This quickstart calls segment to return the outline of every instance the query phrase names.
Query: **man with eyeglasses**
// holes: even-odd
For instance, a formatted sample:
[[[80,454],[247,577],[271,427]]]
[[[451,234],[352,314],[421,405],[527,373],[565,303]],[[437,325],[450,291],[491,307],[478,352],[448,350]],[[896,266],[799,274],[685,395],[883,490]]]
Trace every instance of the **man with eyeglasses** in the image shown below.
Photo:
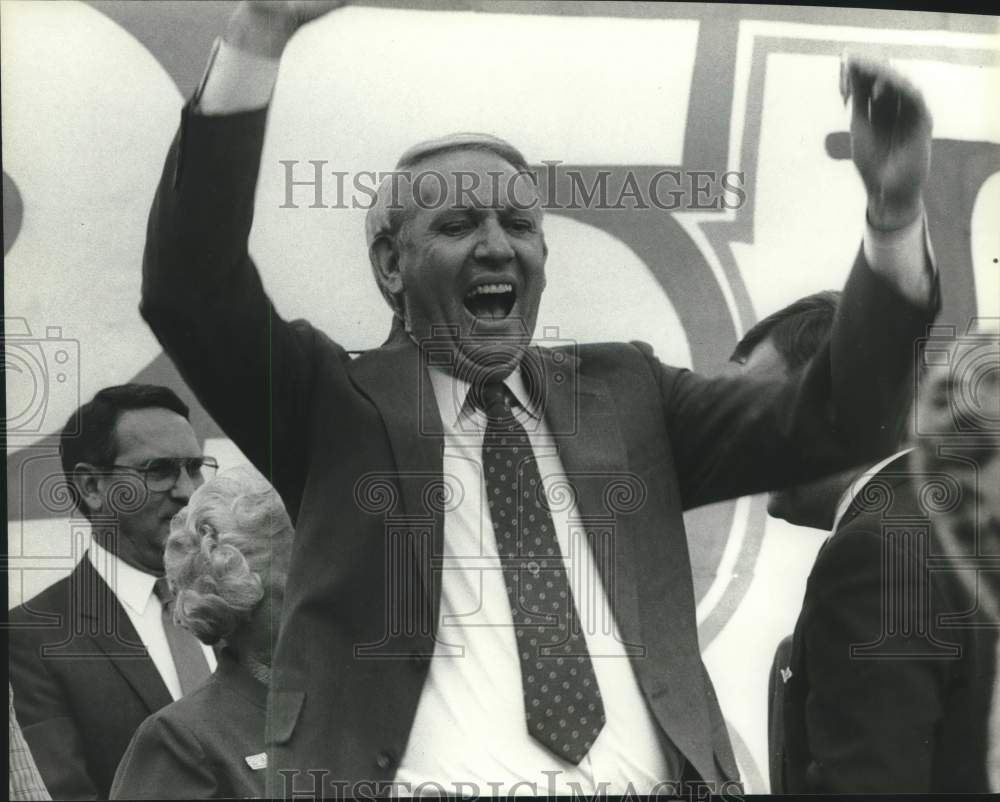
[[[107,798],[116,767],[136,728],[147,716],[201,684],[215,668],[214,653],[172,622],[172,600],[164,579],[163,550],[172,517],[188,503],[191,493],[217,470],[216,460],[204,456],[188,417],[188,407],[168,387],[128,384],[103,389],[69,419],[60,439],[62,468],[79,510],[90,522],[91,538],[87,552],[70,575],[10,613],[10,669],[17,716],[46,785],[54,799]]]

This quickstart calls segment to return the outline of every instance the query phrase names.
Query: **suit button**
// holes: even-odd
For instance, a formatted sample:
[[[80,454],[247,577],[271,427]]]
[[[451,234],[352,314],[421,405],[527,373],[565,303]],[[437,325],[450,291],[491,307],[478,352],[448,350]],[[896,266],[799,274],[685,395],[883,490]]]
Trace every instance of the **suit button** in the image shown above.
[[[378,768],[384,770],[392,768],[396,765],[396,758],[394,754],[391,750],[381,750],[376,757],[376,764]]]

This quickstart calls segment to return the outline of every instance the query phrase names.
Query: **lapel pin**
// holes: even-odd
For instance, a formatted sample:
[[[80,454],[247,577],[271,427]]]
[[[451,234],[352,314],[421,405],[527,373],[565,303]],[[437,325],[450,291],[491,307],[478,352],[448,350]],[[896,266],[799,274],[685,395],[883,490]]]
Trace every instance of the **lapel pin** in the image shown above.
[[[793,674],[790,668],[783,668],[779,670],[784,683],[787,683]]]
[[[246,756],[245,761],[250,768],[255,771],[267,768],[267,755],[265,751],[257,754]]]

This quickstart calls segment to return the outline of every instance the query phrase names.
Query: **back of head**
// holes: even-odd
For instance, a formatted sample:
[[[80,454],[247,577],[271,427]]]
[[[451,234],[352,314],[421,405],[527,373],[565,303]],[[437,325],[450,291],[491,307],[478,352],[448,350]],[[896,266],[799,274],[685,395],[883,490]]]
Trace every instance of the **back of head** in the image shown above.
[[[68,483],[75,495],[78,508],[89,518],[89,510],[81,502],[72,480],[76,464],[85,463],[97,466],[108,466],[114,462],[118,448],[115,436],[116,426],[121,415],[126,411],[155,408],[167,409],[187,419],[190,410],[172,389],[163,386],[132,383],[103,388],[70,417],[60,436],[60,452],[62,468]]]
[[[793,375],[804,367],[815,354],[831,332],[841,296],[839,291],[828,290],[819,292],[802,298],[762,319],[747,332],[737,345],[731,357],[732,361],[743,363],[754,350],[766,341],[770,341],[785,364],[788,375]]]
[[[804,369],[828,338],[832,330],[841,293],[833,291],[823,291],[800,299],[768,316],[751,328],[735,348],[731,360],[746,366],[746,374],[753,376],[757,370],[767,374],[764,378],[773,378],[776,371],[778,376],[794,376]],[[827,529],[832,526],[838,499],[857,471],[852,470],[769,493],[768,514],[799,526]],[[765,348],[768,344],[772,347],[771,364],[751,358],[755,351]],[[775,370],[774,355],[780,363],[780,370]]]
[[[277,491],[258,474],[246,468],[236,468],[221,473],[197,489],[187,505],[173,520],[164,558],[165,573],[176,596],[174,615],[177,622],[191,631],[204,643],[213,644],[232,635],[240,625],[248,620],[270,586],[284,586],[291,543],[292,525]]]

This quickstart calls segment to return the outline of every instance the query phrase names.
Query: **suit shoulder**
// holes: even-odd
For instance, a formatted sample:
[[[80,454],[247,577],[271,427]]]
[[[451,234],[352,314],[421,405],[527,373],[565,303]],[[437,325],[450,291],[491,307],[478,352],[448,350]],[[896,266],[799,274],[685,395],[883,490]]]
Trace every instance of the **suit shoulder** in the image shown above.
[[[72,573],[44,589],[21,604],[9,611],[8,618],[10,622],[19,624],[37,622],[40,614],[49,613],[63,613],[69,608],[72,583],[74,574]]]
[[[658,370],[682,370],[675,368],[667,368],[659,361],[650,345],[640,341],[622,342],[590,343],[552,348],[553,352],[562,352],[577,357],[582,371],[591,373],[628,372],[642,373],[653,375]]]
[[[147,737],[160,732],[176,732],[193,741],[200,741],[197,734],[202,728],[207,717],[212,717],[212,695],[205,693],[206,687],[212,685],[214,680],[210,679],[207,683],[184,696],[155,711],[144,720],[136,734]]]
[[[328,335],[307,320],[299,318],[288,322],[288,326],[295,336],[305,347],[317,352],[324,352],[336,355],[340,361],[345,362],[350,360],[348,352]]]
[[[883,583],[882,574],[889,563],[896,564],[901,561],[915,566],[924,553],[913,542],[914,529],[912,516],[917,504],[911,490],[905,482],[895,483],[896,493],[890,500],[891,486],[887,485],[885,495],[880,496],[885,502],[874,503],[838,527],[818,554],[809,578],[809,586],[848,585],[857,588],[873,582]],[[897,536],[901,531],[893,522],[894,517],[904,522],[901,529],[907,533],[906,537]]]
[[[197,689],[151,714],[140,728],[141,737],[147,740],[168,738],[172,740],[185,742],[202,753],[209,754],[240,747],[248,737],[252,742],[259,738],[263,749],[262,733],[266,720],[266,709],[255,705],[228,685],[227,681],[216,674]]]
[[[833,533],[817,557],[816,564],[833,561],[847,556],[880,551],[884,539],[880,522],[876,516],[864,515],[857,517],[848,524],[840,527]]]
[[[582,359],[632,359],[644,355],[652,356],[653,350],[648,344],[636,341],[630,342],[605,342],[599,343],[569,344],[561,346],[555,346],[551,349],[555,352],[567,352],[575,354]]]

